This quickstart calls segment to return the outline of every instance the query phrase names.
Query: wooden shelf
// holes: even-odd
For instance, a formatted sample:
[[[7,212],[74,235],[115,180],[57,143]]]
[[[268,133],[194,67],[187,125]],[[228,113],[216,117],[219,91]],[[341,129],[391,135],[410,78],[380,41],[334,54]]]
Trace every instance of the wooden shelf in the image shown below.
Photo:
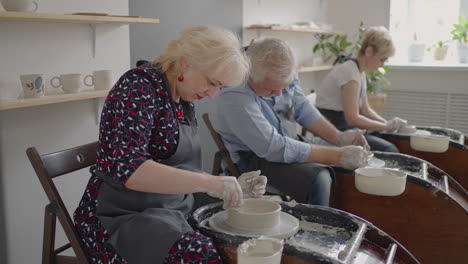
[[[139,24],[156,24],[160,22],[160,20],[156,18],[147,18],[135,17],[123,16],[101,15],[82,15],[60,14],[39,13],[23,12],[0,12],[0,21],[31,21],[35,22],[56,23],[94,24],[105,23]]]
[[[312,33],[327,34],[334,34],[336,35],[343,34],[343,32],[336,30],[313,29],[311,28],[292,28],[284,26],[251,26],[244,28],[247,30],[266,30],[277,31],[298,32]]]
[[[0,101],[0,110],[8,110],[13,109],[30,107],[42,105],[52,104],[82,100],[107,97],[109,90],[96,91],[92,90],[90,91],[85,91],[78,93],[70,94],[66,94],[48,95],[41,97],[37,98],[25,99],[19,99],[15,101]]]
[[[333,68],[333,66],[331,65],[321,65],[321,66],[303,67],[302,66],[299,70],[299,73],[313,72],[329,70]]]

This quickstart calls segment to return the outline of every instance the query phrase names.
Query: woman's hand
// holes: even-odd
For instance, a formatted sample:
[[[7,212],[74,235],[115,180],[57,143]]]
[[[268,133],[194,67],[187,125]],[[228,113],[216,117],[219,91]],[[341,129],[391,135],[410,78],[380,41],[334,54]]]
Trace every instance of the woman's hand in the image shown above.
[[[386,126],[383,130],[389,132],[399,130],[401,127],[406,125],[407,123],[407,121],[402,119],[398,117],[394,117],[394,118],[387,122]]]
[[[253,171],[245,173],[244,173],[237,179],[241,187],[243,194],[243,198],[258,198],[262,196],[265,192],[266,191],[267,177],[260,175],[260,170],[256,170],[258,171]]]
[[[231,176],[213,176],[211,179],[213,180],[213,184],[211,184],[211,188],[206,192],[210,196],[224,200],[223,208],[235,207],[239,207],[242,203],[243,192],[241,186],[235,177]]]

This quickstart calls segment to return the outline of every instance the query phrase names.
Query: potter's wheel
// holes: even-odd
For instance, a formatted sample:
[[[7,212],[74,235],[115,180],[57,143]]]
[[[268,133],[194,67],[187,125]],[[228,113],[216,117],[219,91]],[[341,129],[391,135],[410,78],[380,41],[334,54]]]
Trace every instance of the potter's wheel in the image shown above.
[[[249,230],[239,229],[231,226],[226,223],[227,215],[227,211],[221,211],[209,218],[209,223],[210,227],[217,231],[225,233],[232,235],[238,235],[250,237],[255,237],[266,236],[275,238],[282,239],[288,238],[293,235],[298,231],[299,227],[299,222],[296,218],[291,215],[284,212],[280,212],[280,220],[279,225],[274,228],[267,229],[261,230]]]
[[[385,161],[382,160],[374,157],[369,160],[369,161],[365,166],[365,167],[380,168],[384,167],[385,165]]]
[[[409,133],[397,132],[398,135],[405,135],[409,136],[416,135],[427,136],[431,135],[431,132],[430,132],[426,130],[416,130],[415,132],[411,133]]]

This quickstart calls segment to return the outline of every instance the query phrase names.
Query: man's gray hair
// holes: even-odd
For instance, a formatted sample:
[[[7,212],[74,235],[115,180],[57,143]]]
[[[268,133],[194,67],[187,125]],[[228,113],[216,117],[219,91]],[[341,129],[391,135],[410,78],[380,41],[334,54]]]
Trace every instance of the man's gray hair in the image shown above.
[[[282,40],[274,38],[263,38],[265,39],[256,40],[251,43],[246,52],[250,59],[251,66],[250,77],[254,82],[261,82],[268,78],[278,81],[291,82],[296,70],[296,61],[292,49],[287,43]]]

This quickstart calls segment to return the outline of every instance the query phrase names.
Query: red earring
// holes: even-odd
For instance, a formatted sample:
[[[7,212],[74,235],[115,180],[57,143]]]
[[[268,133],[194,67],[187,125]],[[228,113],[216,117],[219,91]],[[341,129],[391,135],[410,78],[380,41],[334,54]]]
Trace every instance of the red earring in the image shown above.
[[[184,79],[183,75],[181,75],[176,79],[180,82],[184,81]]]

